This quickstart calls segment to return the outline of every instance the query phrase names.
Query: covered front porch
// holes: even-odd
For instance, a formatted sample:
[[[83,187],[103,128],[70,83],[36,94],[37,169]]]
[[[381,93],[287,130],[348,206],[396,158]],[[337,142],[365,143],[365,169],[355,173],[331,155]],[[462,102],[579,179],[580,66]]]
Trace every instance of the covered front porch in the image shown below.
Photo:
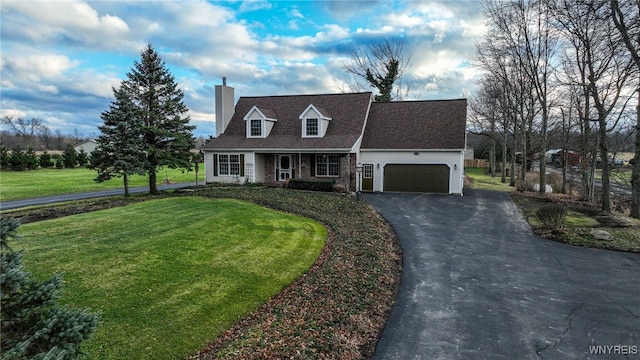
[[[206,152],[205,159],[206,182],[212,183],[216,182],[225,183],[243,183],[247,182],[277,185],[283,185],[291,179],[300,178],[313,178],[334,180],[336,184],[342,185],[349,191],[356,191],[356,153],[316,152],[232,152],[220,152],[214,153]]]

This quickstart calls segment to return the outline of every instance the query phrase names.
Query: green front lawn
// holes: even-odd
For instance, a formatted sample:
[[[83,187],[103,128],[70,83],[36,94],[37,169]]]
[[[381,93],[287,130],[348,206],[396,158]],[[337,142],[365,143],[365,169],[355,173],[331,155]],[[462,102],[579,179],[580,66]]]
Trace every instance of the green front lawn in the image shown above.
[[[473,180],[468,186],[475,189],[492,190],[505,192],[509,192],[515,190],[515,188],[509,185],[510,181],[510,177],[506,177],[506,183],[501,183],[501,176],[500,172],[497,172],[495,177],[493,177],[487,173],[485,168],[465,168],[465,175]]]
[[[65,272],[63,303],[100,312],[101,322],[95,336],[84,344],[91,359],[167,359],[184,358],[197,352],[210,341],[275,295],[306,271],[317,258],[327,239],[327,230],[315,221],[269,209],[241,200],[181,197],[145,201],[131,205],[23,225],[19,230],[24,239],[14,244],[14,249],[25,247],[25,266],[39,278],[49,277],[52,273]]]
[[[27,171],[0,171],[0,201],[7,201],[46,196],[111,189],[123,189],[123,178],[117,178],[101,183],[96,183],[94,180],[97,175],[96,171],[84,168],[76,168],[74,169],[42,169]],[[196,182],[195,172],[184,172],[179,169],[162,169],[157,172],[157,184],[163,184],[167,179],[170,183],[189,182]],[[134,187],[148,185],[148,177],[135,175],[130,177],[129,186]],[[198,175],[199,184],[204,182],[204,169],[200,168]]]

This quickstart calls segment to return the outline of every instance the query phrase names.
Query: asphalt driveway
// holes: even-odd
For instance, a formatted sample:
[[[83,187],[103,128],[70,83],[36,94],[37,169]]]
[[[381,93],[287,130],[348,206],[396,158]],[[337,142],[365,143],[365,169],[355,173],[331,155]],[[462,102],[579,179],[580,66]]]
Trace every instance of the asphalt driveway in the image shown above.
[[[50,204],[70,201],[115,196],[120,196],[124,195],[124,191],[121,187],[117,189],[113,189],[87,192],[66,194],[43,197],[31,198],[19,200],[0,202],[0,210],[16,209],[25,207]],[[158,185],[158,190],[161,191],[173,190],[190,186],[195,186],[196,184],[192,182],[188,183],[182,183]],[[149,186],[145,187],[134,187],[129,189],[129,194],[136,194],[149,192]]]
[[[575,247],[543,239],[534,235],[507,194],[467,189],[464,197],[432,194],[405,194],[401,193],[363,194],[364,199],[377,209],[395,229],[403,249],[403,272],[399,297],[376,349],[375,359],[640,359],[640,254],[635,254]]]

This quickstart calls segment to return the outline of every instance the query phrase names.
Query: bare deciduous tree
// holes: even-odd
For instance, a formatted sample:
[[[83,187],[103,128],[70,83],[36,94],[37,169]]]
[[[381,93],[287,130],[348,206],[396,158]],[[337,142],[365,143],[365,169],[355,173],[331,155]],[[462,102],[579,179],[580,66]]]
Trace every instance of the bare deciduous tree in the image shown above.
[[[3,116],[0,120],[1,124],[6,126],[17,135],[21,137],[23,142],[22,145],[24,148],[33,147],[35,138],[44,126],[42,120],[37,118],[25,119],[21,117],[16,119],[11,116]]]
[[[610,36],[614,31],[609,15],[610,11],[606,2],[595,0],[579,2],[568,0],[557,1],[554,11],[560,28],[566,39],[572,46],[576,60],[579,80],[575,83],[583,88],[586,103],[591,102],[593,110],[585,112],[584,116],[597,125],[598,139],[598,152],[602,165],[602,199],[601,210],[605,212],[611,212],[609,155],[607,133],[616,127],[622,116],[624,108],[630,99],[625,90],[628,86],[633,67],[631,59],[623,50],[621,42]]]
[[[376,101],[383,101],[402,100],[408,96],[411,91],[410,85],[402,84],[401,79],[410,66],[410,56],[405,58],[403,51],[405,43],[401,40],[386,40],[375,43],[367,47],[360,47],[354,50],[351,54],[351,61],[343,64],[343,69],[354,76],[354,82],[351,86],[353,90],[361,90],[370,86],[375,88],[380,93],[374,97]]]
[[[621,39],[628,51],[630,56],[634,63],[637,76],[640,78],[640,0],[630,1],[624,1],[622,5],[616,0],[610,0],[611,12],[611,18],[620,35]],[[640,79],[638,79],[637,88],[636,124],[635,135],[635,152],[631,182],[632,186],[632,202],[630,215],[635,218],[640,218]]]

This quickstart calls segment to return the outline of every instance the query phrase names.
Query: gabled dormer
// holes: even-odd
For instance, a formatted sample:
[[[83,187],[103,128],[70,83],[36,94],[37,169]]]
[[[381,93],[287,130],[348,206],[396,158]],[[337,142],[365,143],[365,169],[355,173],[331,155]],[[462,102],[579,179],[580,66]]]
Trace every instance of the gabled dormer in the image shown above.
[[[302,122],[302,138],[320,138],[325,136],[329,124],[332,119],[325,109],[316,106],[311,103],[302,113],[299,118]]]
[[[277,120],[275,117],[275,113],[270,109],[253,106],[249,112],[244,117],[246,125],[246,138],[266,138],[269,134],[274,125]]]

